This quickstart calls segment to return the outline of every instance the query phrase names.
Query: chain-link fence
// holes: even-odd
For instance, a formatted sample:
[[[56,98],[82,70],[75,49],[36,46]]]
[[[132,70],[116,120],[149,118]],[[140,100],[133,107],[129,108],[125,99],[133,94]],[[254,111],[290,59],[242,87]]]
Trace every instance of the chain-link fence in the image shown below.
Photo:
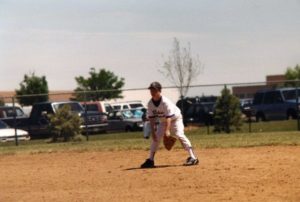
[[[272,77],[265,82],[241,83],[233,83],[189,86],[188,94],[183,97],[179,95],[177,87],[171,86],[164,87],[162,91],[163,95],[170,98],[182,111],[184,123],[187,127],[192,126],[200,127],[205,133],[214,134],[214,119],[216,103],[221,94],[222,89],[227,88],[235,96],[239,98],[241,115],[244,123],[239,131],[244,133],[274,131],[286,131],[299,130],[299,99],[298,81],[289,81]],[[8,141],[13,137],[17,146],[20,140],[25,139],[21,134],[20,129],[28,132],[32,138],[39,137],[39,133],[47,133],[49,128],[47,119],[44,113],[53,113],[64,104],[70,104],[72,109],[82,116],[84,122],[82,129],[88,141],[90,133],[97,133],[105,131],[109,128],[113,118],[109,113],[114,111],[123,109],[130,110],[133,108],[140,108],[139,115],[142,119],[141,106],[147,106],[147,103],[151,97],[147,88],[140,88],[136,89],[122,89],[122,98],[117,99],[103,100],[103,93],[112,92],[115,90],[106,90],[77,92],[69,91],[58,91],[47,94],[16,96],[0,96],[0,99],[6,104],[0,108],[0,120],[8,125],[14,130],[14,134],[9,134],[7,138],[1,137],[3,141]],[[46,98],[47,102],[41,102],[32,106],[22,106],[19,101],[23,98]],[[129,130],[134,128],[124,128]]]

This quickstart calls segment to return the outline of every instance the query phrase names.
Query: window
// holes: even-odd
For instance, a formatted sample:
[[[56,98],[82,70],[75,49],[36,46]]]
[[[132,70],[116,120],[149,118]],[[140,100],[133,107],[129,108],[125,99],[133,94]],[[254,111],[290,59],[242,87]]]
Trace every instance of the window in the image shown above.
[[[113,107],[112,109],[111,105],[107,104],[104,104],[106,112],[109,112],[113,111]]]
[[[0,122],[0,127],[1,129],[8,128],[7,124],[1,121]]]
[[[131,108],[137,108],[142,107],[144,106],[140,103],[135,103],[133,104],[129,104]]]
[[[254,98],[253,103],[255,105],[261,104],[263,100],[263,93],[256,93]]]
[[[55,104],[53,105],[56,110],[60,109],[61,108],[66,105],[70,106],[71,110],[71,111],[75,112],[79,112],[84,110],[83,109],[79,103],[73,102],[75,103],[67,103]]]
[[[297,96],[296,95],[296,90],[294,89],[290,90],[286,90],[282,91],[283,95],[286,100],[295,100]],[[300,90],[298,90],[298,97],[300,97]]]
[[[270,91],[272,92],[267,92],[265,95],[264,104],[268,104],[281,103],[282,101],[281,95],[279,91]]]
[[[96,104],[87,104],[89,105],[85,105],[87,111],[98,111],[98,108]]]
[[[8,108],[7,110],[6,108],[4,112],[3,110],[3,114],[6,116],[4,117],[14,117],[15,112],[14,114],[14,108]],[[17,117],[20,116],[24,116],[24,115],[23,111],[19,108],[15,108],[16,115]]]
[[[121,108],[121,106],[120,105],[117,105],[113,106],[113,109],[116,110],[120,110]]]
[[[186,116],[189,117],[193,117],[195,105],[191,105],[186,112]]]
[[[24,116],[24,113],[21,109],[17,108],[16,109],[16,115],[19,116]]]
[[[277,91],[273,92],[273,103],[282,103],[283,102],[280,91]]]
[[[133,113],[130,111],[123,111],[123,113],[122,113],[124,118],[128,119],[129,118],[133,118]]]

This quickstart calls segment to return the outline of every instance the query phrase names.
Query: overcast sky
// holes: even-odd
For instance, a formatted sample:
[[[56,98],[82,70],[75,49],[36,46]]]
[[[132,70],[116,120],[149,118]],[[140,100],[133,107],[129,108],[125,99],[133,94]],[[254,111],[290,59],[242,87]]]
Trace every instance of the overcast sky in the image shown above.
[[[164,85],[171,85],[158,71],[163,62],[163,55],[167,56],[172,47],[174,37],[178,38],[183,47],[190,41],[193,55],[198,55],[201,61],[205,66],[203,72],[194,84],[205,84],[235,82],[244,82],[265,81],[265,75],[284,73],[287,67],[300,64],[300,0],[220,0],[216,1],[208,0],[101,0],[0,0],[0,90],[12,90],[19,88],[19,84],[23,79],[24,74],[35,72],[37,76],[46,75],[50,90],[72,90],[76,88],[75,76],[88,76],[90,67],[103,68],[112,71],[118,76],[125,78],[125,88],[140,88],[147,87],[151,81],[158,80]]]

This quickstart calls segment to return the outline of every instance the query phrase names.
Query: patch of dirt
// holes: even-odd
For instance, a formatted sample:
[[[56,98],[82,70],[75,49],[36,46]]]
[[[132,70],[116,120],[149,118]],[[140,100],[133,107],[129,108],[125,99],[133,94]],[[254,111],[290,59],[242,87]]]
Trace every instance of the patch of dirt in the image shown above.
[[[182,166],[187,156],[186,152],[181,149],[170,151],[161,150],[157,153],[156,160],[157,169],[138,169],[148,155],[147,151],[84,152],[74,152],[39,154],[0,155],[0,201],[29,201],[33,202],[48,201],[126,201],[244,201],[300,201],[300,146],[277,146],[272,147],[237,148],[227,149],[210,149],[196,150],[200,160],[200,165],[191,167]]]

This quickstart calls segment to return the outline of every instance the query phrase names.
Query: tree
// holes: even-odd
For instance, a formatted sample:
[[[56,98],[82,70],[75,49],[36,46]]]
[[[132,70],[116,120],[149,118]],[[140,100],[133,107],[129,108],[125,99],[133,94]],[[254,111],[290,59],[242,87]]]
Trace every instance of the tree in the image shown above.
[[[225,87],[221,92],[221,96],[219,97],[218,98],[216,103],[214,121],[215,121],[214,130],[216,132],[221,132],[223,131],[227,133],[234,131],[240,130],[241,126],[242,126],[242,122],[239,99],[231,94],[230,90],[225,86]]]
[[[48,88],[48,84],[45,76],[40,77],[35,75],[35,73],[31,73],[30,75],[25,74],[24,76],[24,80],[20,83],[20,88],[19,90],[15,90],[17,97],[18,100],[21,105],[31,105],[37,102],[39,102],[48,101],[49,97],[48,95],[49,91]],[[42,94],[44,95],[34,96],[26,96],[29,95],[34,95],[37,94]]]
[[[285,73],[285,78],[288,80],[300,80],[300,65],[297,64],[294,68],[288,67]],[[288,82],[285,82],[285,86],[294,87],[296,86],[297,82],[290,81],[286,81]]]
[[[191,54],[191,47],[189,42],[187,47],[181,49],[179,41],[177,38],[174,38],[173,48],[170,52],[170,54],[168,58],[164,63],[161,70],[160,71],[166,78],[177,87],[181,97],[185,97],[188,91],[190,86],[194,80],[198,77],[202,69],[202,65],[198,58],[199,57],[192,57]]]
[[[100,69],[97,73],[95,69],[96,68],[91,68],[89,73],[90,77],[86,78],[82,76],[76,77],[75,79],[77,83],[78,87],[75,90],[75,95],[77,100],[82,101],[87,100],[91,100],[95,101],[108,99],[119,98],[123,98],[121,89],[124,85],[124,78],[120,78],[113,73],[113,72],[105,70],[106,69]],[[83,91],[96,91],[94,92],[88,93],[85,95],[81,92]]]
[[[76,113],[72,113],[71,109],[69,105],[65,105],[57,111],[57,113],[49,115],[50,123],[50,128],[52,135],[52,142],[56,142],[59,138],[63,138],[63,141],[78,140],[76,139],[80,140],[81,132],[81,128],[80,128],[82,121],[80,117]]]

